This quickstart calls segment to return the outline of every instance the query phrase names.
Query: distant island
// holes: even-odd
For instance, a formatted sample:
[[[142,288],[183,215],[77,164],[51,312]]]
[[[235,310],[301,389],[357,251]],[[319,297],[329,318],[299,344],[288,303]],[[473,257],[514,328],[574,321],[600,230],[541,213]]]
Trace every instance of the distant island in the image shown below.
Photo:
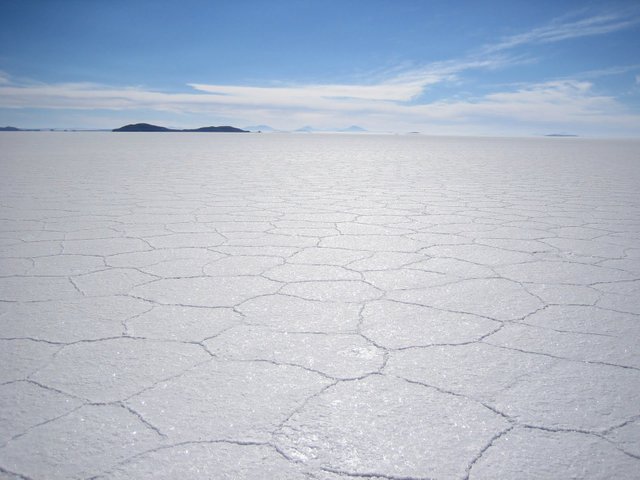
[[[578,135],[574,134],[556,133],[549,133],[551,134],[546,134],[543,136],[548,137],[578,137]]]
[[[0,131],[12,132],[23,131],[41,131],[41,129],[24,129],[11,126],[7,126],[5,127],[0,127]]]
[[[215,126],[203,127],[195,129],[170,129],[165,127],[144,123],[139,123],[135,124],[131,124],[112,130],[114,132],[220,132],[234,133],[236,132],[247,133],[249,131],[230,126]]]

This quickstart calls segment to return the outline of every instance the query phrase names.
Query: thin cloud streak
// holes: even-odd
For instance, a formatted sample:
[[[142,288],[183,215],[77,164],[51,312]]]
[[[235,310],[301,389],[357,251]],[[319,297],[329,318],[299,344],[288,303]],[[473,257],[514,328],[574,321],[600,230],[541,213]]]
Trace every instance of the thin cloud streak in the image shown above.
[[[536,28],[524,33],[507,37],[497,43],[486,46],[481,50],[485,53],[492,53],[513,48],[527,44],[540,44],[556,42],[577,38],[606,34],[625,29],[640,23],[640,16],[625,17],[620,14],[607,14],[589,17],[569,22],[553,21],[548,25]]]
[[[323,99],[342,99],[380,101],[408,101],[420,94],[424,86],[423,82],[403,83],[388,82],[375,85],[313,85],[282,87],[252,87],[223,85],[189,84],[193,89],[215,95],[224,95],[239,99],[243,98],[261,103],[274,104],[280,103],[294,105],[304,105],[311,101]]]

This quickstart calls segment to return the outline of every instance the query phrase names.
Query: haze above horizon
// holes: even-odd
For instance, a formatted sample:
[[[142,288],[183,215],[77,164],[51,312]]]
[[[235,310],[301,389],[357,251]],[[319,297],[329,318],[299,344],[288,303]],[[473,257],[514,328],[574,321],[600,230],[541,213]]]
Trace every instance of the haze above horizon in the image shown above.
[[[640,137],[640,4],[634,1],[495,1],[475,2],[350,0],[317,2],[279,1],[214,2],[187,0],[180,3],[141,1],[86,2],[66,0],[54,1],[4,1],[0,26],[0,124],[28,128],[111,128],[140,121],[183,129],[206,125],[268,125],[276,129],[293,130],[308,124],[318,129],[357,125],[371,131],[466,135],[535,135],[561,133],[596,136]]]

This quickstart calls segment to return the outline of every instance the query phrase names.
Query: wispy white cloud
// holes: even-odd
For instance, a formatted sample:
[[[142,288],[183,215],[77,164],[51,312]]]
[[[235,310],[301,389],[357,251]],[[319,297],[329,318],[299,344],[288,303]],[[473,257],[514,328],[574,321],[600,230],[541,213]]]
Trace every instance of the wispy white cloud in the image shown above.
[[[483,51],[489,53],[505,50],[528,44],[537,44],[557,42],[577,38],[606,34],[625,29],[640,23],[640,16],[636,13],[630,17],[622,12],[591,16],[570,21],[563,19],[554,20],[547,25],[536,28],[526,32],[503,38],[498,42],[484,47]]]
[[[339,99],[382,101],[408,101],[421,93],[424,83],[415,81],[403,83],[399,82],[388,82],[375,85],[335,85],[331,84],[278,87],[253,87],[222,85],[188,84],[196,90],[216,95],[225,95],[237,99],[246,99],[251,102],[274,104],[305,105],[310,101]]]
[[[507,56],[493,56],[480,59],[468,59],[434,63],[427,66],[398,73],[393,77],[375,84],[317,84],[263,87],[205,84],[188,84],[195,90],[225,97],[219,99],[220,103],[257,104],[277,105],[291,107],[338,109],[342,106],[357,107],[372,102],[409,102],[421,95],[429,87],[440,83],[455,81],[462,72],[475,69],[488,69],[497,68],[515,61]]]
[[[593,79],[610,76],[620,75],[634,71],[640,70],[640,64],[632,64],[630,65],[624,65],[614,66],[606,68],[579,72],[572,74],[570,78]]]
[[[526,86],[513,91],[491,93],[473,102],[444,103],[442,108],[450,114],[491,118],[500,118],[526,122],[555,124],[560,123],[576,125],[606,121],[620,123],[615,119],[622,119],[622,124],[632,120],[640,127],[640,116],[631,114],[615,98],[594,93],[592,84],[584,81],[563,80],[539,83]]]

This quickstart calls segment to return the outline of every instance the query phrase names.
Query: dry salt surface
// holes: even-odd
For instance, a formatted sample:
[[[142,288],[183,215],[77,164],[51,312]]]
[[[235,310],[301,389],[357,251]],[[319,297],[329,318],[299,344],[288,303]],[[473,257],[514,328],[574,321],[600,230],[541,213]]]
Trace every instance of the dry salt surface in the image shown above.
[[[0,479],[354,479],[569,479],[639,478],[640,457],[640,142],[632,140],[444,138],[418,136],[330,135],[39,133],[0,133]]]

